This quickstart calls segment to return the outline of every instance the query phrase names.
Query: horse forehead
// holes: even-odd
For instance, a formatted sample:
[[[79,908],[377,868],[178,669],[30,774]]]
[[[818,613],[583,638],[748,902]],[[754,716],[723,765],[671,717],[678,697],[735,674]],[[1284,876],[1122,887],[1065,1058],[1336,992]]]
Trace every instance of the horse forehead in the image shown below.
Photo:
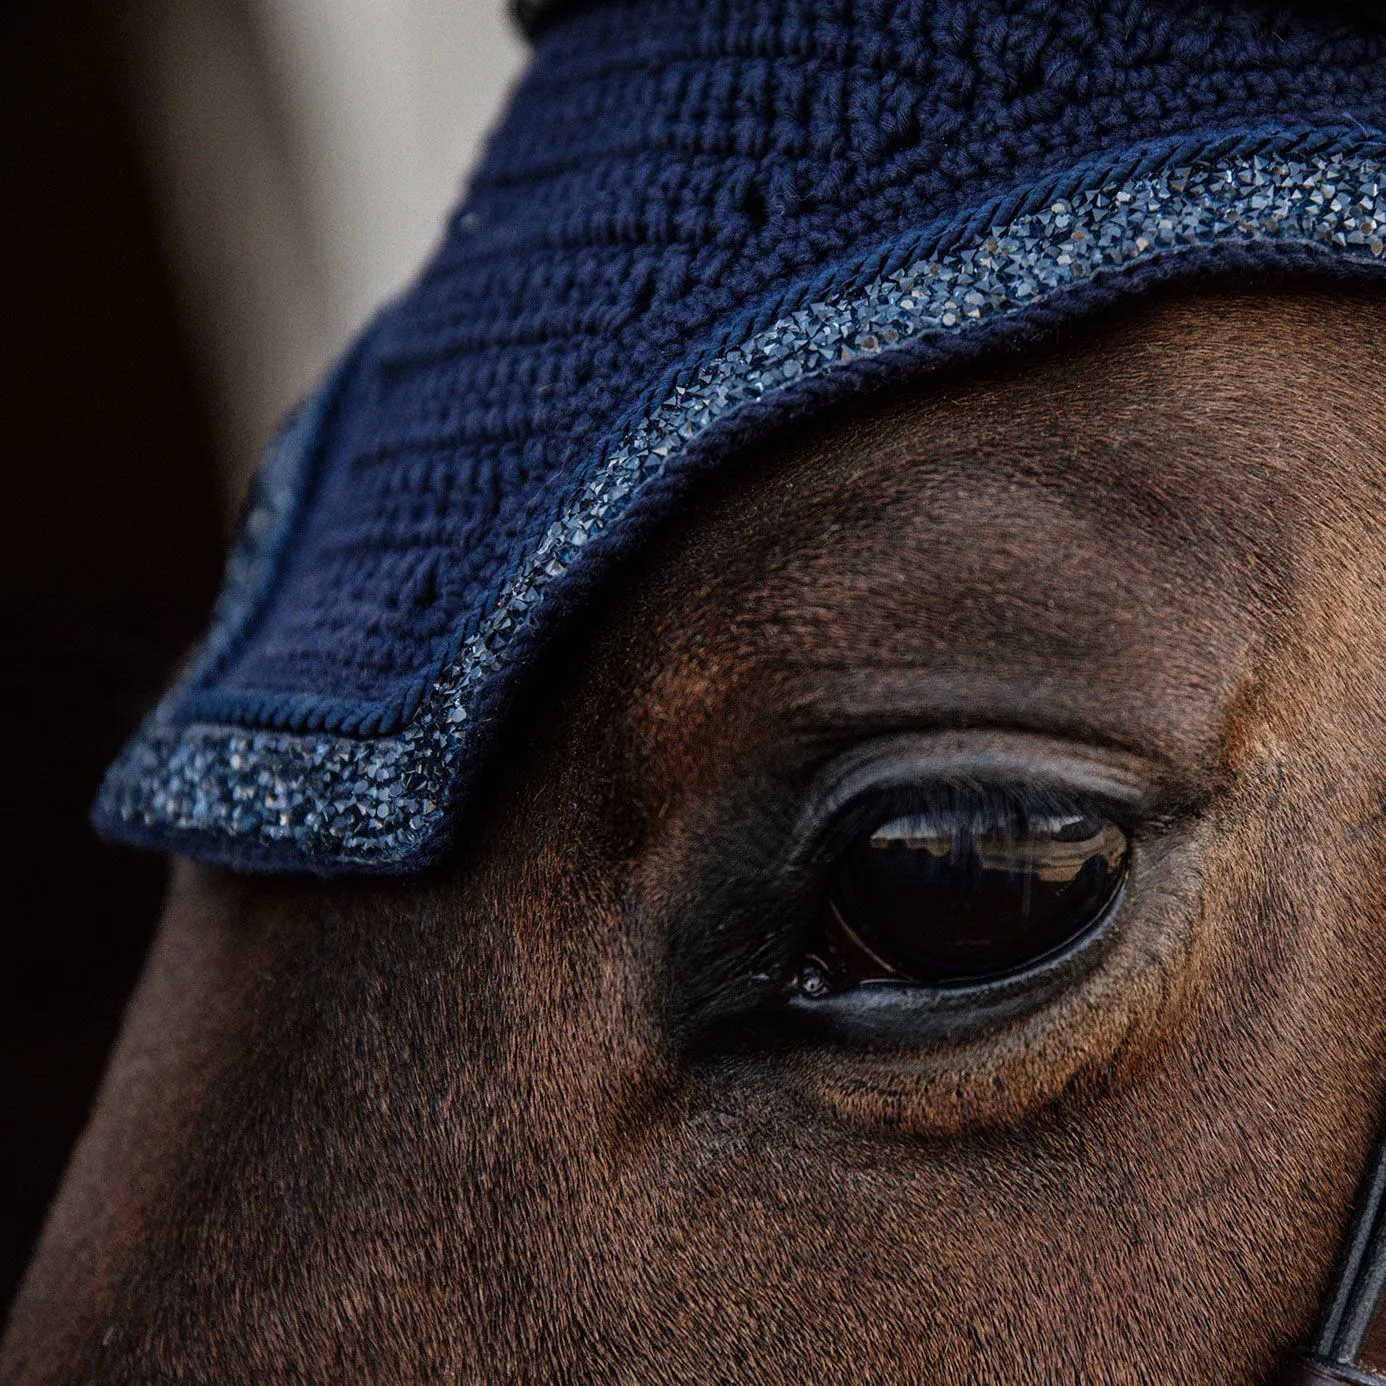
[[[1017,522],[1041,531],[1068,511],[1095,510],[1107,527],[1153,530],[1162,542],[1196,541],[1214,558],[1219,544],[1265,543],[1267,502],[1281,501],[1322,518],[1359,518],[1314,508],[1320,493],[1375,476],[1386,434],[1386,407],[1372,383],[1383,361],[1386,299],[1294,291],[1263,295],[1189,296],[1142,307],[1034,358],[1028,356],[910,395],[861,406],[842,422],[798,430],[778,447],[777,504],[748,512],[749,522],[780,523],[819,512],[890,525],[922,512],[941,521],[977,509],[998,520],[1013,497]],[[1029,480],[1042,486],[1028,495],[1015,483]],[[1045,495],[1064,501],[1062,507],[1036,504]]]
[[[645,623],[668,640],[708,648],[772,644],[780,631],[801,642],[809,625],[828,632],[838,612],[859,621],[946,610],[968,595],[1031,603],[1034,622],[1108,621],[1114,605],[1142,603],[1150,620],[1187,618],[1190,600],[1243,621],[1265,588],[1290,589],[1306,541],[1326,549],[1363,525],[1370,508],[1344,501],[1371,497],[1386,450],[1386,408],[1366,384],[1381,362],[1382,300],[1288,293],[1182,300],[1140,310],[1036,361],[1009,364],[906,396],[872,397],[834,418],[802,424],[756,455],[744,458],[685,509],[682,528],[652,556],[657,598],[679,616]],[[954,634],[964,641],[986,626],[975,621]],[[1015,644],[1024,631],[998,630]]]

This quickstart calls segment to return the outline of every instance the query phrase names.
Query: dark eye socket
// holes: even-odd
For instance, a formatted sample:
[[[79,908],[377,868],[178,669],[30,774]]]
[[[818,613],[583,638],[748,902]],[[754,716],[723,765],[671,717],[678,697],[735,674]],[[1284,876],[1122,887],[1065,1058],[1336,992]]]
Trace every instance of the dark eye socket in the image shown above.
[[[938,785],[915,790],[912,803],[858,808],[844,846],[831,865],[826,903],[797,973],[795,991],[809,1000],[884,981],[943,987],[971,984],[1019,972],[1060,951],[1093,929],[1109,912],[1127,876],[1130,852],[1127,832],[1102,812],[1035,786]]]

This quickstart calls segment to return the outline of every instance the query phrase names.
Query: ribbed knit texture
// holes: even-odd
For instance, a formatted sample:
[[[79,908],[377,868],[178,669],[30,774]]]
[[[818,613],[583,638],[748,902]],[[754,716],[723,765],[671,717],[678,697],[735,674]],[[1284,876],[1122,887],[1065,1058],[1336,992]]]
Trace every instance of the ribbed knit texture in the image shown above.
[[[541,35],[534,61],[437,255],[412,290],[379,318],[360,349],[331,423],[310,507],[269,606],[246,641],[174,709],[178,720],[376,733],[400,727],[477,615],[500,573],[519,562],[576,471],[595,458],[615,427],[679,360],[696,358],[765,294],[887,238],[1090,155],[1179,130],[1237,129],[1262,121],[1386,125],[1386,37],[1255,7],[1131,0],[1094,4],[1028,0],[634,0],[567,12]]]

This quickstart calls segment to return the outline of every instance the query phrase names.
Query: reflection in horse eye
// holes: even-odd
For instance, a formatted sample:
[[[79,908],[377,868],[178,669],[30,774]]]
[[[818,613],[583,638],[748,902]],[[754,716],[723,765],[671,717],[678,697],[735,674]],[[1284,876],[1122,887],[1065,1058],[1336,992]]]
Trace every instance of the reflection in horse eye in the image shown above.
[[[1126,833],[1114,823],[1050,794],[1038,799],[1006,790],[945,790],[941,800],[920,811],[891,818],[857,835],[834,864],[824,918],[799,971],[795,989],[802,995],[815,998],[880,981],[959,986],[1016,972],[1043,960],[1090,930],[1107,915],[1128,871],[1129,845]]]

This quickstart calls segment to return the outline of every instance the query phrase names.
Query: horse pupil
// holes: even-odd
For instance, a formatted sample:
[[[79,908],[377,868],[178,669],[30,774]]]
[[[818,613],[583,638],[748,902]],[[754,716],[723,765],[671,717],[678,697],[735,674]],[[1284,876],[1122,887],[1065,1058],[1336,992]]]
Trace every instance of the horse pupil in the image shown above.
[[[921,814],[897,817],[857,837],[836,864],[824,933],[801,977],[800,988],[811,996],[873,981],[906,981],[938,985],[959,984],[1017,971],[1066,945],[1103,917],[1124,880],[1130,850],[1125,833],[1113,823],[1081,812],[1057,811],[1034,816]]]

